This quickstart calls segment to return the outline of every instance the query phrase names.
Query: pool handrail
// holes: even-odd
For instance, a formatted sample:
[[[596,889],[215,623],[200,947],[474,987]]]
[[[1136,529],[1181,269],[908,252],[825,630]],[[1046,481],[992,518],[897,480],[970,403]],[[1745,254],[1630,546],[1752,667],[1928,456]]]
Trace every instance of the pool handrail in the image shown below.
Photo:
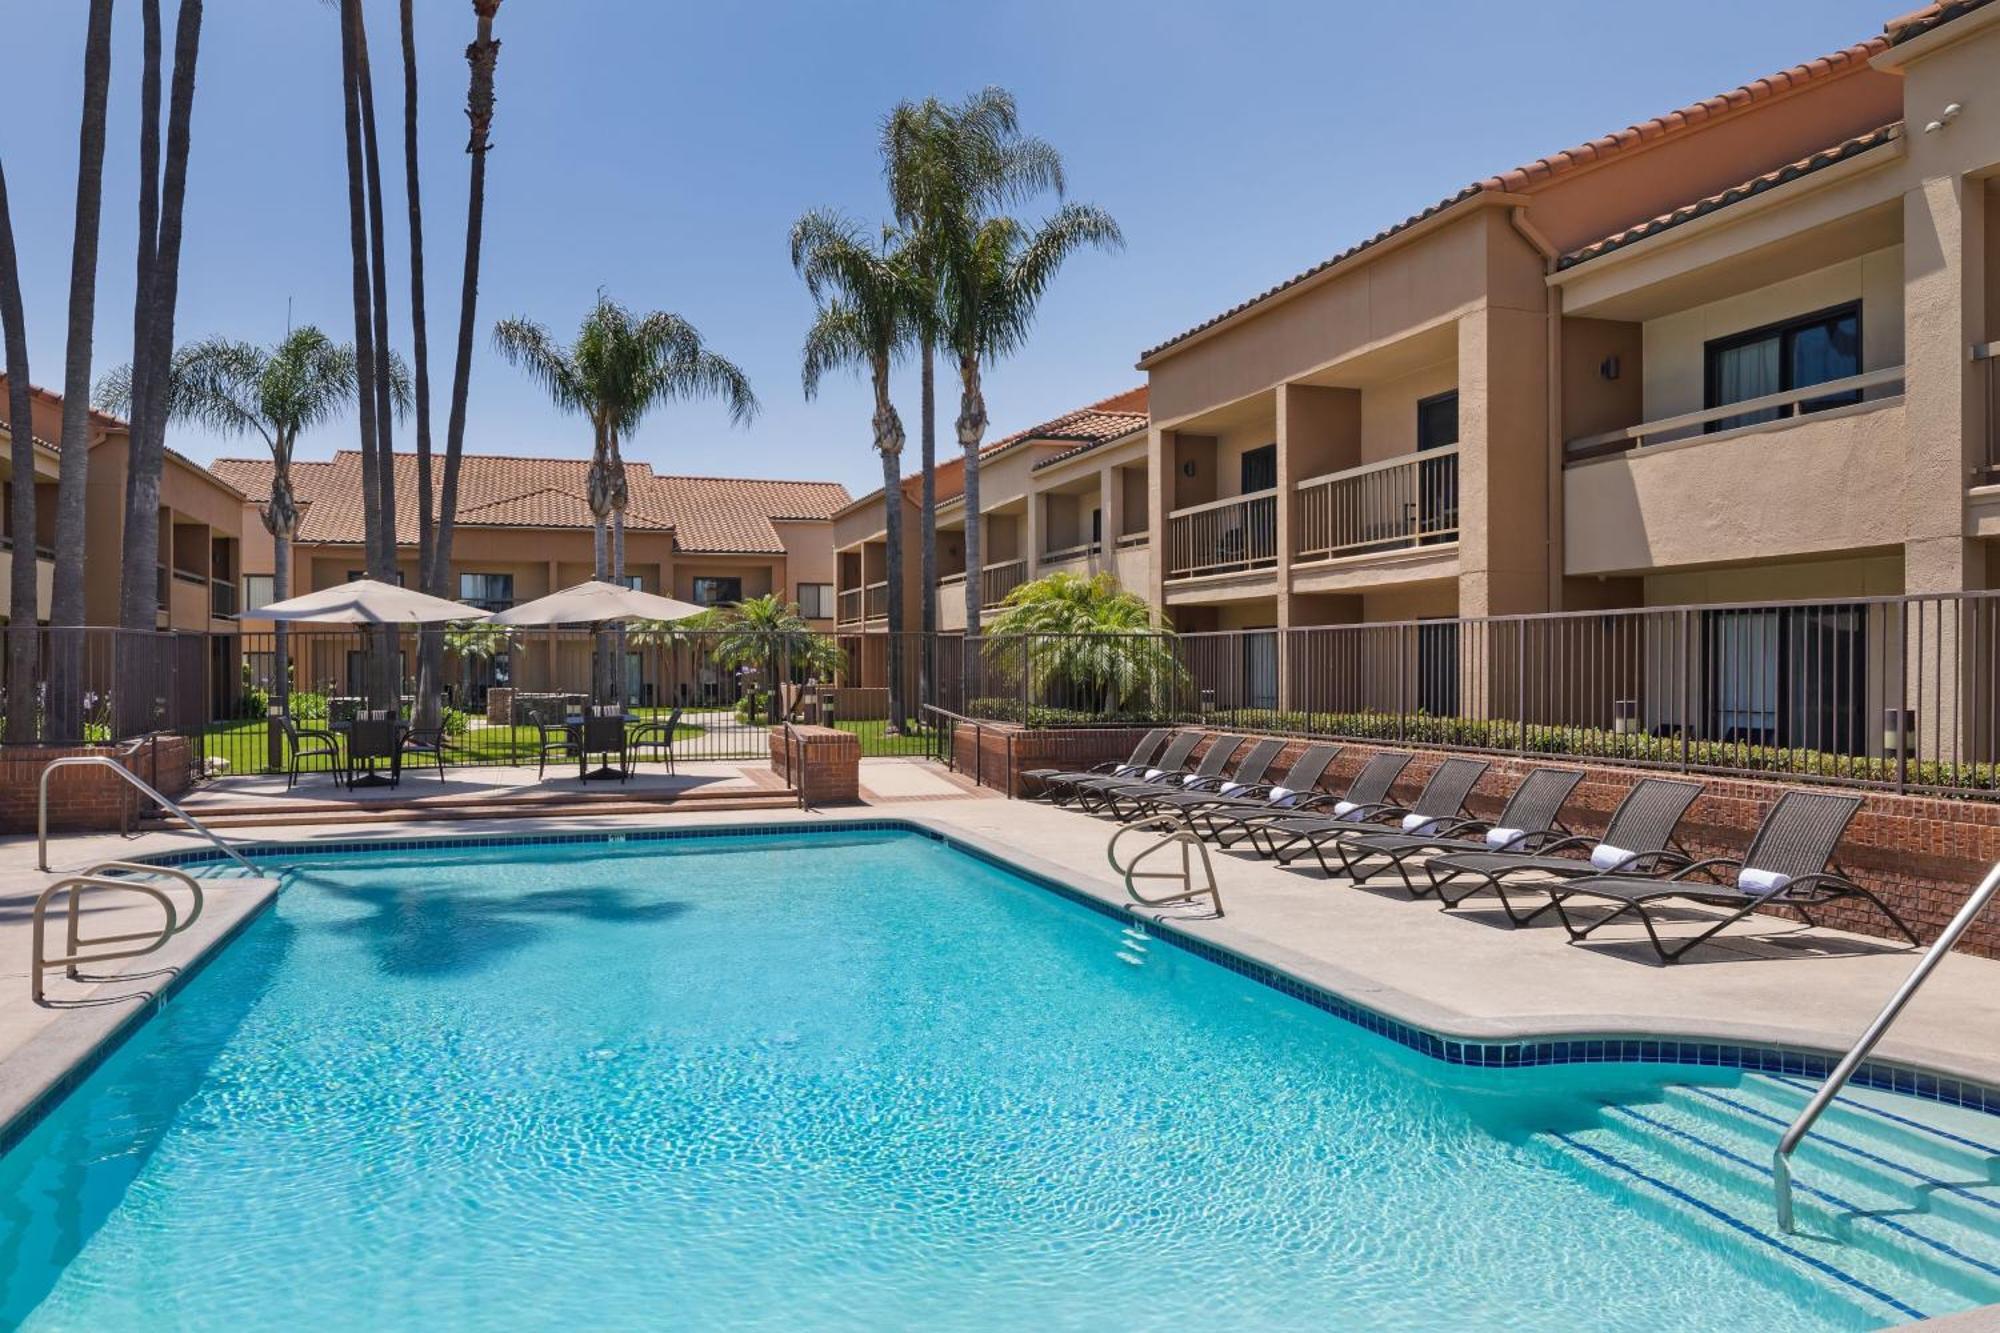
[[[126,766],[105,755],[63,756],[52,760],[43,769],[38,782],[38,868],[45,873],[50,871],[48,856],[48,792],[50,775],[62,767],[106,767],[198,833],[255,876],[263,873],[255,863]]]
[[[1863,1060],[1868,1056],[1932,972],[2000,890],[2000,863],[1996,863],[1952,919],[1782,1136],[1772,1155],[1775,1212],[1780,1230],[1788,1235],[1794,1231],[1794,1217],[1790,1157],[1828,1106],[1843,1089]]]
[[[1128,896],[1135,902],[1147,907],[1162,907],[1208,899],[1216,917],[1224,916],[1224,908],[1207,846],[1185,812],[1169,811],[1141,817],[1114,831],[1105,851],[1112,868],[1120,873]],[[1160,835],[1154,842],[1140,849],[1128,862],[1120,862],[1116,853],[1117,844],[1126,834],[1143,830]],[[1174,846],[1180,847],[1180,871],[1141,871],[1137,867],[1153,854]],[[1141,895],[1135,881],[1142,879],[1165,879],[1178,881],[1182,890],[1159,897]],[[1199,853],[1205,887],[1196,886],[1192,853]]]
[[[31,911],[30,1001],[39,1006],[45,1003],[45,973],[60,967],[71,980],[78,979],[78,964],[126,959],[153,953],[199,920],[205,903],[198,880],[185,872],[171,867],[123,861],[101,862],[82,872],[62,878],[44,889],[38,896]],[[156,901],[164,911],[165,925],[155,929],[84,939],[81,934],[81,899],[88,888],[141,894]],[[47,910],[60,894],[68,894],[65,955],[51,959],[46,952]],[[182,917],[161,885],[135,876],[156,876],[177,882],[191,894],[192,908]],[[98,946],[127,944],[147,940],[143,947],[105,952],[84,952]]]

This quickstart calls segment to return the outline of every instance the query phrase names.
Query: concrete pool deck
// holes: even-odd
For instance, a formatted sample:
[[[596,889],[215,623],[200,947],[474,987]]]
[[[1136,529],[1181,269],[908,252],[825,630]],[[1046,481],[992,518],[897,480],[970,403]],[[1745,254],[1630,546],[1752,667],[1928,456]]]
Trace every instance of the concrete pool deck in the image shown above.
[[[1496,910],[1446,913],[1383,882],[1362,888],[1231,853],[1213,858],[1227,914],[1214,920],[1205,909],[1136,909],[1192,935],[1267,964],[1406,1023],[1452,1036],[1488,1041],[1584,1034],[1678,1037],[1844,1052],[1912,966],[1917,955],[1885,940],[1754,917],[1680,964],[1662,967],[1640,946],[1637,926],[1577,948],[1556,924],[1510,929]],[[363,841],[379,838],[499,836],[645,827],[721,827],[890,818],[930,827],[1111,903],[1128,902],[1104,852],[1114,825],[1083,815],[1018,801],[949,798],[927,790],[883,803],[817,811],[775,810],[452,822],[356,824],[244,830],[231,841]],[[87,988],[51,978],[51,999],[92,1002],[38,1011],[26,994],[27,906],[49,879],[33,869],[33,843],[0,846],[0,1125],[32,1071],[87,1056],[115,1018],[150,1002],[148,973],[186,964],[269,897],[261,881],[217,888],[204,921],[165,953],[129,962],[120,979]],[[1877,1057],[2000,1088],[2000,962],[1956,954],[1944,962],[1876,1053]],[[149,833],[129,840],[112,835],[70,835],[51,845],[58,869],[203,845],[185,833]]]

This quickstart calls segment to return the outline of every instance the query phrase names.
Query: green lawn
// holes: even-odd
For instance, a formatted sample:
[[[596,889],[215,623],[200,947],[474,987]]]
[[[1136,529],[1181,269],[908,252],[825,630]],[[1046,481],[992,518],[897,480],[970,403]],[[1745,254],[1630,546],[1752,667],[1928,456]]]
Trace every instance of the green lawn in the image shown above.
[[[911,723],[902,735],[889,735],[886,720],[872,720],[854,721],[840,720],[836,722],[837,729],[858,735],[863,757],[888,757],[923,756],[932,753],[933,733]]]
[[[457,764],[502,764],[535,761],[541,735],[533,726],[471,726],[463,733],[451,738],[451,762]],[[279,770],[268,768],[268,725],[263,718],[213,723],[204,732],[204,757],[226,760],[229,775]],[[681,722],[673,732],[677,741],[703,735],[705,728]],[[325,759],[309,761],[301,771],[324,771],[330,766]],[[643,718],[664,718],[667,710],[634,710]]]

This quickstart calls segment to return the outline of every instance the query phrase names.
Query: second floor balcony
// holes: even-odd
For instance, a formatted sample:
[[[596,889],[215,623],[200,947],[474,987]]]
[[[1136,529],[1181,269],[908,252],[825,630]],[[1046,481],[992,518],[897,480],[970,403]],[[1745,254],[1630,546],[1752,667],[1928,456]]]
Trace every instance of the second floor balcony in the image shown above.
[[[1425,545],[1441,545],[1457,541],[1459,526],[1459,447],[1451,445],[1320,476],[1297,483],[1293,498],[1293,558],[1300,562],[1333,560]]]
[[[863,606],[864,590],[858,587],[841,589],[837,599],[837,623],[842,625],[857,624],[863,620]]]
[[[1269,489],[1176,510],[1167,515],[1166,552],[1166,578],[1179,579],[1239,573],[1276,566],[1277,554],[1277,490]]]
[[[980,573],[981,608],[989,608],[999,605],[1013,589],[1027,581],[1027,562],[1021,558],[987,564]],[[936,586],[938,599],[941,606],[956,600],[962,604],[965,575],[960,573],[939,578]]]

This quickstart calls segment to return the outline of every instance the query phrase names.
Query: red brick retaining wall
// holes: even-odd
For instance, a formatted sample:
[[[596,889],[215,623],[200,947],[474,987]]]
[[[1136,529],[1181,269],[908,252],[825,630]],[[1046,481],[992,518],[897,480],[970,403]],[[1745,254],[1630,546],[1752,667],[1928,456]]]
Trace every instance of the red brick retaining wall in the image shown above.
[[[96,755],[115,758],[168,797],[177,797],[190,787],[191,742],[183,736],[162,736],[114,745],[85,745],[70,747],[0,746],[0,830],[32,834],[36,829],[39,781],[46,766],[57,757]],[[67,831],[103,831],[123,828],[142,798],[137,791],[116,775],[102,768],[80,766],[59,770],[49,781],[50,828]]]
[[[1839,868],[1887,900],[1927,941],[1937,935],[2000,856],[2000,802],[1968,801],[1850,788],[1865,797],[1836,854]],[[1469,802],[1473,814],[1491,817],[1529,770],[1540,766],[1581,770],[1586,774],[1563,811],[1564,822],[1578,833],[1597,834],[1632,784],[1646,776],[1683,776],[1702,783],[1703,791],[1681,823],[1678,836],[1692,855],[1742,855],[1760,820],[1785,790],[1825,784],[1798,784],[1526,757],[1481,755],[1491,763]],[[1002,723],[980,727],[976,750],[969,725],[959,725],[954,747],[958,769],[972,774],[977,759],[983,784],[1021,792],[1020,771],[1040,766],[1082,768],[1104,759],[1125,759],[1143,729],[1086,729],[1078,732],[1028,731]],[[1901,940],[1892,927],[1864,902],[1842,902],[1814,913],[1821,924]],[[1320,784],[1324,790],[1342,790],[1371,755],[1400,747],[1348,742]],[[1410,747],[1416,756],[1395,787],[1395,797],[1408,802],[1449,753]],[[1961,951],[2000,958],[2000,913],[1975,922],[1960,945]],[[1310,741],[1289,743],[1269,772],[1280,776]],[[1207,749],[1204,741],[1192,763]]]
[[[811,725],[796,725],[790,728],[792,739],[788,742],[786,728],[773,728],[769,735],[769,751],[772,770],[801,793],[805,805],[849,803],[859,801],[860,742],[854,733]],[[798,760],[798,772],[793,773],[793,761]]]

